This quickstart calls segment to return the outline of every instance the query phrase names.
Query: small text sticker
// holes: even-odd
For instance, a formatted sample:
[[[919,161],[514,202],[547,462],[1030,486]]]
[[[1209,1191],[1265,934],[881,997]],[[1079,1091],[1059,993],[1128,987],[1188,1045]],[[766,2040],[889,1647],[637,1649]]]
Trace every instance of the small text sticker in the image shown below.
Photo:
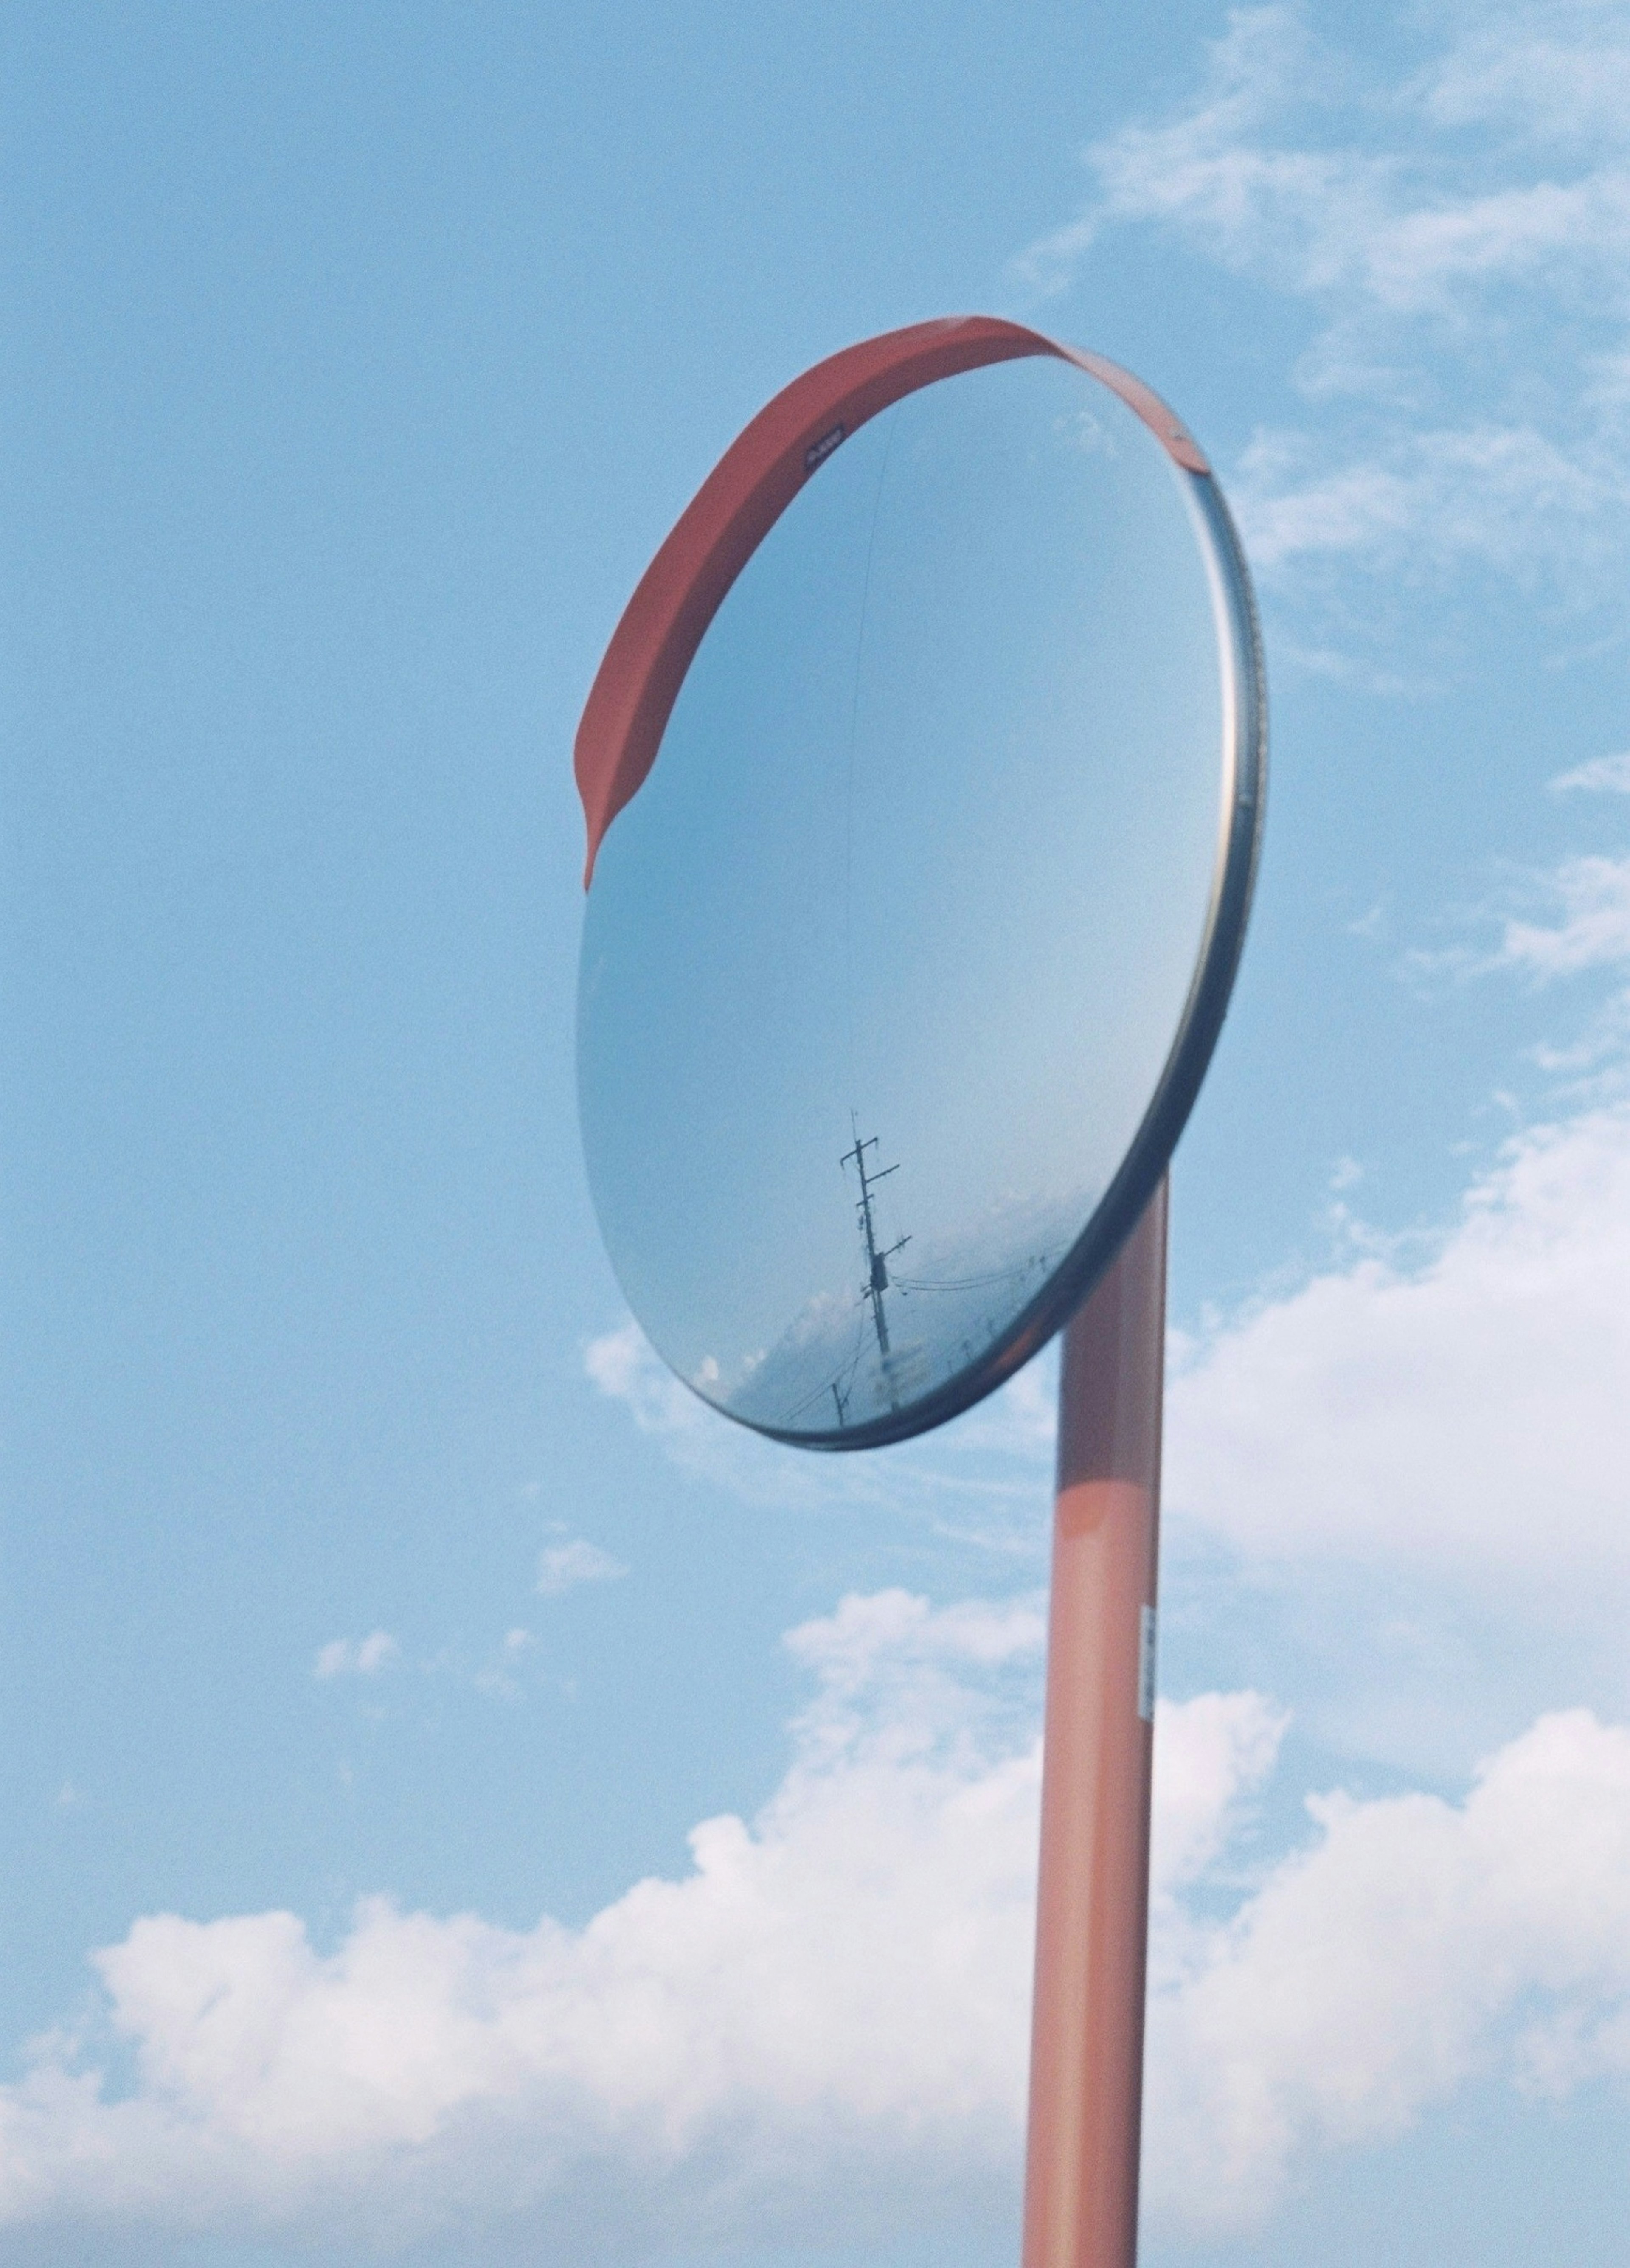
[[[835,425],[806,449],[804,460],[806,473],[812,472],[837,448],[845,437],[845,426],[840,423]]]

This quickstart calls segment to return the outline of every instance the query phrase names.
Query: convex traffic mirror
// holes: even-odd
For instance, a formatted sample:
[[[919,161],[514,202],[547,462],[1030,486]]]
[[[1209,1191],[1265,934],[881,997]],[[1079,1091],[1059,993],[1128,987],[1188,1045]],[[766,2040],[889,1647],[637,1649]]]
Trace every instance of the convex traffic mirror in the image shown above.
[[[1197,446],[1164,406],[1125,372],[1012,324],[970,318],[889,335],[823,363],[779,395],[732,446],[652,564],[608,651],[578,738],[591,851],[579,1007],[579,1104],[590,1185],[608,1251],[634,1315],[672,1369],[718,1410],[780,1440],[821,1447],[868,1447],[933,1426],[992,1389],[1062,1325],[1110,1263],[1163,1174],[1217,1038],[1243,937],[1260,824],[1265,724],[1249,583],[1224,503]]]

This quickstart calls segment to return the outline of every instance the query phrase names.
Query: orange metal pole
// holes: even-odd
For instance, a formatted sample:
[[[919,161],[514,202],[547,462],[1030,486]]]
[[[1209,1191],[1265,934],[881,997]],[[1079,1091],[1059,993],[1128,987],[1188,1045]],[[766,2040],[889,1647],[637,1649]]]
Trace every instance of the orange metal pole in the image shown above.
[[[1069,1326],[1064,1337],[1049,1643],[1023,2268],[1134,2268],[1136,2246],[1147,1911],[1154,1668],[1168,1191],[1164,1181],[1113,1267]]]

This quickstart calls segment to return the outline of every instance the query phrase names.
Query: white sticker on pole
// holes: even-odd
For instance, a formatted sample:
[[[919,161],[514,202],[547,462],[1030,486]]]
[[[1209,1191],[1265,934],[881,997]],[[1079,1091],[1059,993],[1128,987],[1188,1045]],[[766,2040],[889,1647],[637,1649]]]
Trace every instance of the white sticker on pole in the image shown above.
[[[1156,1614],[1154,1606],[1144,1604],[1140,1609],[1138,1687],[1138,1712],[1140,1719],[1152,1722],[1154,1712],[1156,1666]]]

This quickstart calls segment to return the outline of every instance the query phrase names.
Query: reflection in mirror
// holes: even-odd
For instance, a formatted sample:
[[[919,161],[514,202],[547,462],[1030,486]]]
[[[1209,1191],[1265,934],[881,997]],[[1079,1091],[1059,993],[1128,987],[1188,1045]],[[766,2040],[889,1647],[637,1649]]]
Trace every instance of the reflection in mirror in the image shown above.
[[[579,1005],[581,1112],[590,1181],[607,1247],[632,1309],[659,1351],[710,1403],[758,1428],[830,1447],[903,1418],[1004,1344],[1083,1234],[1147,1113],[1182,1025],[1211,917],[1231,779],[1225,620],[1191,477],[1108,389],[1066,362],[1040,355],[959,375],[910,394],[843,442],[801,489],[733,585],[693,659],[647,782],[606,835],[588,897]]]

